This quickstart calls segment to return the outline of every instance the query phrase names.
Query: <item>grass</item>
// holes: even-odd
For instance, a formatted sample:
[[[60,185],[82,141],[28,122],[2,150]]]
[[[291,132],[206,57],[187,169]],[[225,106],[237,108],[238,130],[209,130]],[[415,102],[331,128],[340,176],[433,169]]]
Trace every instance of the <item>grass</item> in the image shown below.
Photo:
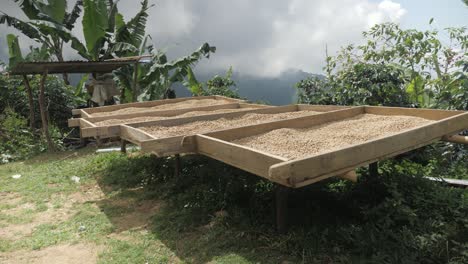
[[[182,156],[183,169],[178,179],[173,177],[173,159],[160,159],[150,156],[122,155],[118,153],[94,154],[93,149],[83,149],[76,152],[64,152],[41,155],[29,161],[0,165],[0,230],[20,230],[14,238],[0,238],[0,257],[17,252],[30,252],[58,245],[84,243],[99,248],[97,263],[353,263],[466,263],[468,259],[468,191],[452,188],[426,180],[421,176],[436,176],[434,166],[421,165],[406,158],[381,164],[381,177],[369,178],[365,169],[360,171],[360,181],[355,184],[335,179],[324,181],[296,191],[291,195],[290,204],[291,231],[281,236],[274,231],[272,203],[274,184],[211,159],[195,156]],[[79,183],[70,180],[73,175],[81,178]],[[12,179],[12,174],[22,174],[20,179]],[[453,169],[461,174],[467,170]],[[457,176],[464,179],[468,175]]]

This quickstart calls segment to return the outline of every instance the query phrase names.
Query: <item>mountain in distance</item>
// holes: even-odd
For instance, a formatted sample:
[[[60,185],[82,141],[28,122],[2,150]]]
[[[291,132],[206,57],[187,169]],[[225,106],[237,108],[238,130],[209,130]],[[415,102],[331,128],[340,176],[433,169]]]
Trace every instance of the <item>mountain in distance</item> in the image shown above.
[[[284,105],[296,103],[297,98],[295,84],[301,80],[311,77],[325,78],[323,75],[307,73],[301,70],[288,70],[276,77],[261,77],[242,74],[234,71],[232,78],[236,84],[236,88],[242,98],[246,98],[251,101],[263,101],[273,105]],[[188,90],[181,85],[177,85],[174,87],[178,97],[182,97],[191,96]],[[221,76],[225,76],[225,72],[220,73],[206,74],[198,74],[197,79],[202,82],[205,82],[217,74]]]
[[[247,75],[236,72],[233,73],[232,79],[235,81],[236,85],[235,89],[239,92],[240,96],[253,102],[258,101],[262,101],[274,105],[284,105],[296,103],[297,98],[295,84],[301,80],[311,77],[325,78],[324,76],[319,74],[313,74],[298,70],[288,70],[276,77],[263,77]],[[181,83],[177,83],[172,87],[175,89],[177,97],[190,97],[191,93]],[[197,74],[196,76],[199,82],[205,82],[216,75],[224,76],[226,72],[215,72],[208,74]],[[72,85],[76,85],[81,80],[82,74],[70,74],[70,81]]]

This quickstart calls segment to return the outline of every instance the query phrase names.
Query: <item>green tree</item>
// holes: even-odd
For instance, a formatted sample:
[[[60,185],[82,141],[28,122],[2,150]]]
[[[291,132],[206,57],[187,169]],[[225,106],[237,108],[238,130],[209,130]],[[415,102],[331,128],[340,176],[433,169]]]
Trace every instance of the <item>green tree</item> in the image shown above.
[[[206,84],[199,82],[195,77],[191,69],[189,69],[189,73],[187,76],[187,80],[183,83],[190,91],[194,96],[202,96],[219,95],[234,98],[240,98],[240,96],[235,88],[236,84],[234,80],[232,80],[232,67],[230,67],[224,76],[215,75],[215,76],[207,81],[206,80]]]
[[[363,33],[365,44],[359,46],[351,45],[345,47],[335,56],[327,56],[325,70],[327,74],[327,79],[333,92],[329,94],[332,102],[353,103],[367,93],[378,94],[389,97],[375,101],[371,98],[362,103],[368,103],[404,105],[407,97],[412,105],[419,107],[435,107],[457,109],[466,109],[467,89],[466,85],[468,48],[468,35],[465,27],[459,28],[448,28],[443,31],[449,35],[449,44],[442,43],[439,39],[439,32],[435,29],[424,31],[420,31],[413,29],[403,29],[393,23],[385,23],[373,26],[369,31]],[[380,80],[383,76],[387,80]],[[385,88],[386,91],[377,91]],[[399,96],[392,97],[393,93]],[[405,96],[400,92],[405,91]],[[367,74],[373,78],[367,78]],[[365,83],[366,78],[370,81]]]

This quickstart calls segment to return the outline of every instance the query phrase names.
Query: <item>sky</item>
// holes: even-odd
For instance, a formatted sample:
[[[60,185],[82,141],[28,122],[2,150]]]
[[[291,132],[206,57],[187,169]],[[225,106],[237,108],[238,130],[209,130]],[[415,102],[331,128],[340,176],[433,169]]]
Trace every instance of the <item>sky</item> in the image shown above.
[[[340,47],[352,43],[359,43],[362,39],[361,33],[377,23],[389,21],[399,23],[405,28],[428,29],[429,18],[434,18],[433,26],[440,29],[450,26],[468,26],[468,8],[459,0],[318,0],[314,1],[306,0],[238,0],[234,1],[218,0],[149,0],[155,5],[150,9],[146,32],[151,35],[156,47],[167,51],[171,58],[188,54],[205,42],[218,47],[215,55],[197,65],[197,71],[205,73],[226,71],[231,65],[236,72],[247,75],[275,77],[288,70],[301,70],[313,73],[321,73],[323,68],[326,48],[330,54],[334,54]],[[22,48],[25,49],[33,43],[24,36],[0,24],[0,59],[7,59],[6,34],[13,32],[19,35]],[[119,10],[127,19],[140,10],[136,0],[119,0]],[[11,15],[23,18],[21,11],[12,0],[0,0],[0,10]],[[65,51],[66,59],[80,59],[68,46]],[[80,19],[73,33],[82,39]],[[70,9],[75,0],[69,0]]]

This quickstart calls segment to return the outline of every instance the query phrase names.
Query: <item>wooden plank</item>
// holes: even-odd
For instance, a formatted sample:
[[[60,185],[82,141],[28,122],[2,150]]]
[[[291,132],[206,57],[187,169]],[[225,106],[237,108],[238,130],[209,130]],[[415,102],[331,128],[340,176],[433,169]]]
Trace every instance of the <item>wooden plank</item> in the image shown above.
[[[455,187],[464,188],[468,188],[468,180],[456,179],[445,178],[429,177],[425,177],[428,178],[430,180],[440,182],[447,183],[447,184]]]
[[[356,107],[352,108],[347,108],[319,114],[311,115],[295,118],[253,125],[207,133],[203,134],[208,136],[221,139],[226,141],[230,141],[262,133],[281,128],[303,128],[348,118],[364,113],[364,107]]]
[[[123,139],[133,143],[139,145],[140,142],[147,140],[155,139],[154,137],[149,134],[145,132],[126,125],[121,125],[120,128],[121,133],[120,134],[121,139]]]
[[[156,100],[154,101],[138,102],[114,105],[89,108],[80,109],[88,114],[93,115],[91,114],[113,111],[118,110],[130,107],[139,107],[143,108],[164,105],[181,102],[185,101],[198,100],[209,99],[224,100],[233,103],[241,103],[246,101],[244,100],[231,98],[220,96],[200,96],[196,97],[187,97],[170,99]]]
[[[468,136],[454,135],[450,136],[445,136],[441,139],[444,141],[445,141],[453,143],[463,144],[468,145]]]
[[[90,114],[101,112],[104,112],[113,111],[130,107],[150,107],[167,104],[180,102],[189,100],[206,99],[213,99],[216,97],[212,96],[202,96],[200,97],[188,97],[169,99],[156,100],[152,101],[138,102],[129,103],[114,105],[97,107],[87,108],[81,109],[84,111]]]
[[[305,181],[299,182],[294,182],[294,188],[298,188],[306,186],[333,176],[339,175],[345,173],[350,170],[354,170],[360,167],[366,166],[376,162],[402,154],[407,152],[433,143],[439,141],[439,138],[409,147],[393,153],[366,161],[361,163],[357,165],[346,168],[341,169],[328,173],[322,175],[314,178],[307,178],[303,180]],[[293,180],[290,181],[293,182]]]
[[[268,168],[272,165],[284,161],[284,158],[276,156],[246,147],[234,144],[203,135],[196,135],[195,137],[198,153],[219,160],[228,164],[245,170],[286,186],[289,186],[288,182],[284,179],[277,178],[275,179],[269,179],[268,174]]]
[[[79,124],[80,128],[91,128],[96,127],[95,125],[85,119],[81,118],[79,120]]]
[[[316,105],[302,104],[298,104],[298,108],[300,111],[305,110],[311,110],[321,112],[326,112],[338,110],[348,109],[356,106],[347,106],[329,105]]]
[[[373,140],[360,144],[350,146],[339,150],[311,156],[300,159],[285,162],[271,166],[269,173],[271,178],[290,179],[292,185],[299,186],[296,184],[312,178],[336,175],[347,170],[385,158],[422,146],[441,139],[444,135],[451,134],[464,129],[468,123],[468,113],[453,116],[428,125],[423,126],[393,135]]]
[[[181,124],[185,122],[201,120],[212,120],[210,119],[203,119],[204,116],[208,118],[212,116],[217,118],[221,117],[238,116],[235,114],[241,115],[244,113],[255,112],[261,109],[274,108],[274,107],[263,105],[237,104],[223,105],[196,108],[195,110],[187,111],[186,109],[180,110],[176,110],[175,113],[180,114],[193,111],[204,111],[224,109],[239,108],[239,109],[246,108],[245,110],[241,110],[236,112],[229,113],[207,114],[197,116],[187,117],[177,117],[177,114],[172,118],[161,120],[138,122],[125,123],[133,127],[152,126],[158,125],[163,126],[167,126],[177,124]],[[115,125],[99,126],[92,128],[86,128],[82,129],[82,137],[91,137],[100,136],[109,137],[118,136],[120,132],[119,127],[120,123]],[[87,121],[95,120],[95,118],[91,118]],[[181,120],[174,123],[174,119]],[[144,116],[154,116],[152,115],[141,115]],[[246,109],[251,107],[256,109]]]
[[[412,116],[419,117],[431,120],[439,120],[461,114],[466,112],[463,111],[442,110],[436,109],[429,109],[413,108],[391,107],[387,107],[365,106],[365,112],[369,114],[384,115],[395,115]]]
[[[184,140],[184,136],[176,136],[172,137],[164,138],[160,139],[146,140],[139,143],[141,147],[142,152],[147,153],[152,153],[159,157],[167,156],[176,154],[185,153],[194,153],[196,152],[194,144],[182,144],[183,140]]]
[[[80,118],[70,118],[72,119],[68,119],[68,127],[79,127],[80,125]]]

